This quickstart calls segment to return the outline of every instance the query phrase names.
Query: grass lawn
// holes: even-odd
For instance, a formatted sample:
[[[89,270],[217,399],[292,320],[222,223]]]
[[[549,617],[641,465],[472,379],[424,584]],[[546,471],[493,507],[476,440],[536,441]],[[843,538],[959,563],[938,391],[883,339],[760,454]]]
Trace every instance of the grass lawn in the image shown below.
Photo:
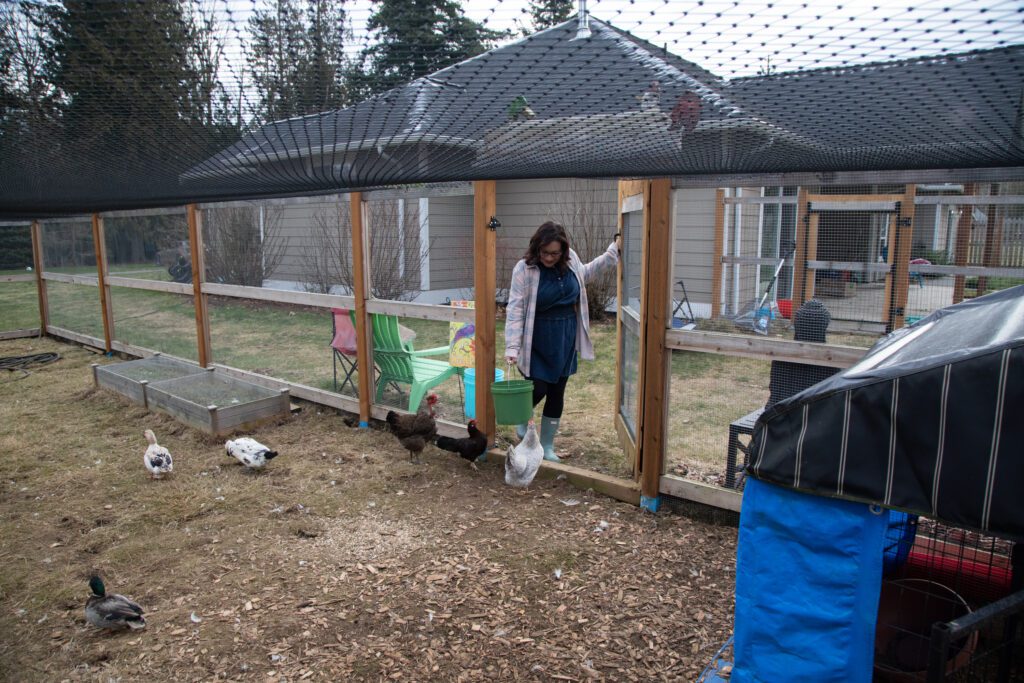
[[[554,480],[538,481],[527,491],[508,489],[493,464],[471,471],[462,460],[428,446],[423,465],[412,465],[395,439],[382,430],[350,430],[336,412],[311,404],[280,424],[265,425],[251,435],[282,453],[262,473],[248,473],[224,454],[223,442],[91,386],[90,362],[116,362],[83,348],[46,338],[1,341],[0,355],[7,357],[57,351],[60,361],[0,378],[0,637],[0,678],[13,681],[350,680],[693,680],[732,630],[736,530],[665,513],[655,516]],[[146,609],[147,627],[141,632],[107,633],[86,624],[83,612],[91,571],[103,574],[109,591],[131,596]],[[175,456],[174,474],[151,481],[141,462],[148,427]]]

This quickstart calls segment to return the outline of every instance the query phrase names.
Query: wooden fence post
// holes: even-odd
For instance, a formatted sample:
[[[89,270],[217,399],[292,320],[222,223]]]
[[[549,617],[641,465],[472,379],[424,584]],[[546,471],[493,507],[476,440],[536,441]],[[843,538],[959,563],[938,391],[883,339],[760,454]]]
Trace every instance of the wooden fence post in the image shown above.
[[[475,318],[475,408],[479,429],[492,437],[496,434],[496,420],[491,390],[495,372],[496,328],[496,223],[492,225],[492,220],[496,222],[496,181],[492,180],[474,181],[474,266]]]
[[[192,274],[193,298],[197,332],[197,349],[199,365],[208,368],[213,361],[211,345],[211,339],[207,306],[207,296],[203,291],[203,284],[205,280],[205,264],[202,234],[202,216],[195,203],[187,205],[187,214]]]
[[[663,472],[666,438],[668,401],[668,376],[671,354],[666,348],[665,337],[669,324],[671,293],[671,259],[673,240],[671,217],[672,184],[669,178],[650,180],[647,191],[645,230],[643,296],[641,328],[641,371],[643,378],[639,388],[640,420],[638,435],[638,445],[640,464],[641,506],[655,513],[658,508],[660,478]]]
[[[885,300],[888,307],[885,323],[887,332],[903,327],[905,323],[909,284],[909,268],[912,250],[915,208],[914,201],[916,186],[912,184],[905,185],[905,191],[894,220],[895,224],[890,232],[890,275],[887,282]],[[894,234],[895,240],[891,239]]]
[[[352,254],[353,294],[355,301],[355,309],[359,396],[359,428],[367,428],[370,418],[374,379],[374,369],[372,353],[372,321],[366,306],[369,288],[368,271],[366,266],[369,262],[369,240],[364,239],[364,204],[361,192],[353,192],[349,194],[350,204],[350,214]]]
[[[721,316],[722,285],[723,269],[722,261],[724,246],[725,220],[725,190],[720,188],[716,190],[714,238],[711,292],[711,319],[715,320]]]
[[[47,289],[43,274],[44,265],[41,228],[39,221],[33,221],[30,230],[33,254],[33,265],[35,272],[40,319],[40,330],[43,335],[48,334],[47,330],[49,322]]]
[[[797,205],[795,231],[795,237],[796,245],[793,260],[793,281],[792,309],[794,313],[805,302],[806,284],[808,277],[814,278],[814,271],[807,268],[807,261],[816,256],[808,253],[809,221],[808,192],[806,188],[799,187],[797,197]]]
[[[961,205],[960,206],[960,214],[957,224],[954,251],[954,264],[958,267],[963,267],[967,265],[969,257],[970,236],[973,219],[974,204]],[[952,304],[962,303],[964,297],[965,275],[955,275],[954,280],[954,286]],[[964,185],[964,197],[971,197],[975,195],[975,186],[972,182]]]
[[[105,237],[103,226],[103,219],[99,213],[92,213],[92,232],[94,243],[94,250],[96,262],[97,282],[99,293],[104,334],[105,351],[109,354],[112,350],[113,326],[113,317],[111,308],[109,287],[106,282],[107,265],[106,260]]]
[[[986,209],[986,233],[983,251],[982,265],[986,267],[998,267],[1001,262],[1001,258],[1003,234],[1003,217],[1005,212],[999,205],[991,204]],[[980,297],[986,293],[988,286],[988,276],[979,276],[977,280],[976,296]],[[989,190],[989,196],[997,196],[1000,192],[1000,184],[992,183]]]

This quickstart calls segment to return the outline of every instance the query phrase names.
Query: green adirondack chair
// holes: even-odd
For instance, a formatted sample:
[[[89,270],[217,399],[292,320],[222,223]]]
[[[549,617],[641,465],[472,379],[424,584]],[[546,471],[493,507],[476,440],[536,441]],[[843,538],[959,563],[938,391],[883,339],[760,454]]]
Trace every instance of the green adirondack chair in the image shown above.
[[[389,382],[411,385],[408,408],[409,412],[416,412],[428,391],[454,375],[460,375],[458,367],[451,366],[447,361],[430,359],[425,356],[449,355],[449,345],[416,351],[410,341],[402,341],[397,316],[374,313],[373,318],[373,359],[380,372],[377,382],[376,402],[380,402]],[[352,315],[355,324],[355,314],[353,310]]]

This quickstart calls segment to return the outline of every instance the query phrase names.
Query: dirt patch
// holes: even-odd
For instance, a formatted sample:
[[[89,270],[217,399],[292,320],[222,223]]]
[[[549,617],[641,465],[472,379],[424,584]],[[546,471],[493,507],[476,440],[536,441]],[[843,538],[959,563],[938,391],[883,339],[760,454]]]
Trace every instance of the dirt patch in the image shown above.
[[[428,446],[422,466],[412,465],[397,442],[383,430],[351,430],[336,412],[310,404],[289,420],[261,428],[251,435],[282,452],[263,473],[249,473],[224,455],[223,442],[127,403],[114,393],[92,390],[89,363],[109,361],[82,348],[44,340],[0,342],[3,357],[57,350],[63,358],[19,380],[0,377],[0,553],[0,679],[21,681],[98,680],[615,680],[693,680],[731,631],[736,531],[672,514],[653,515],[556,480],[537,483],[526,493],[506,487],[493,464],[474,472],[461,460]],[[147,629],[123,634],[100,632],[85,623],[86,576],[93,569],[103,572],[110,590],[132,596],[147,610]],[[162,481],[149,480],[141,462],[147,427],[175,454],[175,473]]]

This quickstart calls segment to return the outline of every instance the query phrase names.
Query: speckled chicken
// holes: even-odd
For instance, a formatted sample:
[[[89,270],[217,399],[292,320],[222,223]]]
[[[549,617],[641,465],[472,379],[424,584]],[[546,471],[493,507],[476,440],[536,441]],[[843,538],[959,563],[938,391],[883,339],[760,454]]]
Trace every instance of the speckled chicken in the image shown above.
[[[173,470],[173,460],[169,450],[158,444],[155,434],[152,430],[146,429],[144,434],[149,444],[144,454],[144,464],[153,479],[160,479],[163,474],[170,474]]]
[[[254,439],[247,437],[239,437],[241,438],[225,441],[226,454],[233,457],[247,468],[254,470],[264,468],[268,462],[277,456],[278,452],[267,447]]]

